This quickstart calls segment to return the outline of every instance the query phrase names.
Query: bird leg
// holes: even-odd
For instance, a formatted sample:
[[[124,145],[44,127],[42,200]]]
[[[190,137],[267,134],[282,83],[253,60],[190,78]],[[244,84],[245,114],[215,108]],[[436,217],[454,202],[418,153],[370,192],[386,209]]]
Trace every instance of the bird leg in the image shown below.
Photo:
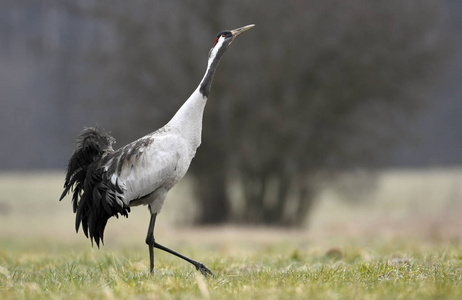
[[[154,247],[167,252],[176,256],[192,264],[196,267],[196,270],[200,271],[204,276],[208,276],[209,275],[214,276],[214,275],[205,265],[200,262],[191,259],[177,252],[157,243],[158,242],[154,242]]]
[[[151,214],[151,217],[149,226],[146,239],[146,243],[149,247],[150,261],[150,273],[153,274],[154,266],[154,247],[167,252],[183,259],[192,264],[196,267],[196,270],[200,271],[204,276],[213,275],[213,274],[206,266],[199,262],[191,259],[181,254],[155,242],[154,233],[154,227],[156,219],[157,214]]]
[[[146,244],[147,244],[149,248],[150,260],[150,273],[153,274],[154,264],[154,254],[155,240],[153,232],[154,232],[154,227],[156,219],[157,213],[153,213],[155,214],[151,214],[150,224],[149,225],[146,240]]]

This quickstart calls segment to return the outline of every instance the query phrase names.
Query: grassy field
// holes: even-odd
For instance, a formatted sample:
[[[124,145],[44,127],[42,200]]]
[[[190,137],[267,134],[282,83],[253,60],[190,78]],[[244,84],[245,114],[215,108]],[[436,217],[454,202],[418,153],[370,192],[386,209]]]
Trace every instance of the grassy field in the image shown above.
[[[194,207],[187,201],[190,191],[187,181],[173,190],[156,227],[156,240],[204,263],[215,273],[214,277],[206,278],[199,274],[188,263],[156,250],[156,271],[152,277],[148,272],[148,252],[144,240],[149,218],[148,210],[136,207],[128,218],[110,220],[107,229],[105,244],[101,249],[93,248],[81,232],[76,235],[73,229],[74,221],[69,198],[63,204],[57,201],[62,183],[62,174],[50,173],[0,174],[0,299],[270,299],[462,299],[462,206],[460,184],[462,180],[462,170],[433,170],[428,172],[390,171],[379,174],[376,189],[365,195],[366,201],[347,206],[339,192],[326,189],[320,196],[319,203],[310,217],[305,229],[285,230],[228,226],[207,228],[193,228],[183,225],[194,213]]]

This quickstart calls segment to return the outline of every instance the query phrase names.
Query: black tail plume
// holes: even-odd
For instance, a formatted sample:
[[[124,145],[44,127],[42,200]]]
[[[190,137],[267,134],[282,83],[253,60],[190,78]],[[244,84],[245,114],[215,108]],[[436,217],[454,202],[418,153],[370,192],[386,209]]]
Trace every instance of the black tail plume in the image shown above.
[[[77,139],[77,144],[75,150],[70,159],[68,165],[64,187],[64,190],[59,200],[61,201],[72,188],[74,186],[73,204],[74,213],[76,212],[77,206],[77,197],[79,197],[83,191],[87,170],[90,165],[101,158],[103,154],[114,151],[111,144],[115,143],[115,139],[107,133],[95,128],[86,128]]]
[[[121,195],[113,194],[109,198],[107,195],[110,190],[114,190],[121,192],[120,187],[114,187],[104,175],[99,163],[104,155],[114,152],[112,145],[116,140],[107,133],[95,128],[86,128],[77,139],[77,144],[74,152],[69,160],[63,192],[59,200],[61,201],[71,190],[72,192],[73,211],[76,215],[75,226],[77,233],[81,222],[85,236],[89,236],[93,244],[93,238],[99,248],[99,240],[103,241],[104,229],[108,219],[112,216],[118,216],[117,213],[127,216],[129,211],[129,207],[114,205],[117,201],[121,203],[120,199]]]

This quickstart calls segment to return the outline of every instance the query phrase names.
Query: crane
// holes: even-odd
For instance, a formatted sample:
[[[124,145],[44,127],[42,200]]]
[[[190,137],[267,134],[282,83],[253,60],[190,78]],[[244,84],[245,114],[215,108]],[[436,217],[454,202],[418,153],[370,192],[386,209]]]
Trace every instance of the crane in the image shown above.
[[[59,200],[61,201],[68,193],[72,194],[73,211],[75,215],[75,228],[78,233],[80,225],[86,237],[95,242],[98,248],[103,241],[105,227],[109,218],[121,215],[127,217],[132,206],[147,205],[151,215],[146,238],[150,259],[150,274],[154,272],[154,248],[162,250],[181,258],[194,265],[196,269],[206,276],[214,274],[206,266],[158,243],[154,237],[154,228],[157,216],[161,210],[169,190],[185,175],[201,141],[203,112],[209,95],[214,74],[221,58],[235,38],[256,25],[252,24],[237,29],[220,32],[216,37],[213,47],[209,51],[207,67],[204,75],[198,86],[167,124],[159,129],[117,150],[112,149],[115,139],[103,130],[96,128],[87,128],[78,136],[75,149],[68,163],[63,192]]]

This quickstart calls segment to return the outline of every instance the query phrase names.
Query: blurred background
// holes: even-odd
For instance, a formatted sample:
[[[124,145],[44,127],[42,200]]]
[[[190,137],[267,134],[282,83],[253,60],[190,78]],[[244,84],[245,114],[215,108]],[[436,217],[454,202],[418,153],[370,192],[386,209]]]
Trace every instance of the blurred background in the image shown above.
[[[75,138],[84,127],[97,125],[109,131],[117,140],[117,148],[163,126],[197,86],[205,71],[207,56],[217,32],[254,23],[258,25],[236,41],[221,62],[204,115],[203,141],[187,177],[173,192],[165,208],[164,223],[201,225],[240,224],[325,230],[373,234],[404,233],[439,239],[460,239],[461,186],[462,140],[459,130],[462,126],[462,2],[457,0],[436,1],[428,0],[391,1],[339,0],[246,1],[242,0],[171,1],[73,0],[5,0],[0,3],[0,192],[0,219],[20,227],[34,220],[49,221],[52,214],[60,225],[66,219],[72,232],[73,217],[70,203],[58,203],[67,162],[73,150]],[[148,213],[142,209],[142,228],[147,227]],[[38,212],[43,212],[43,219],[37,219]]]

